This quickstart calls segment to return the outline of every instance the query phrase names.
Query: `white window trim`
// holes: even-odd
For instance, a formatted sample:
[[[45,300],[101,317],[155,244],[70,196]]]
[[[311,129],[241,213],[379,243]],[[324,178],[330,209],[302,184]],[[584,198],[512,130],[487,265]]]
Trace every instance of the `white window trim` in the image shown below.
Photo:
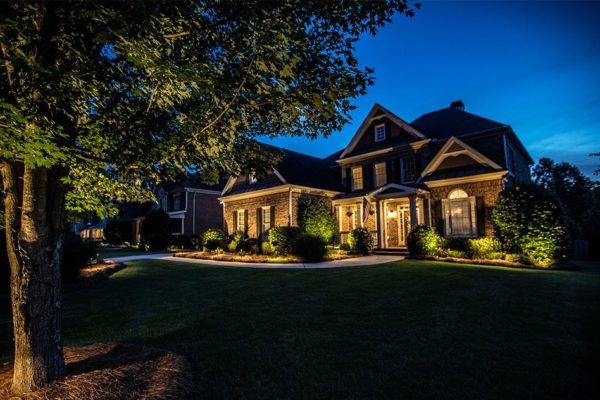
[[[375,187],[379,187],[384,185],[387,184],[388,179],[387,174],[387,163],[384,161],[380,162],[377,162],[373,164],[373,169],[374,169],[373,173],[375,182]],[[383,173],[382,178],[383,176],[383,182],[379,182],[377,178],[378,174],[377,173],[377,166],[382,164],[383,168]]]
[[[237,212],[237,221],[236,232],[245,232],[247,228],[245,225],[245,209],[238,209]],[[240,222],[241,220],[244,225],[244,229],[239,230],[240,226]],[[241,219],[240,217],[241,215]]]
[[[352,191],[363,190],[365,185],[364,186],[364,181],[363,170],[362,166],[356,166],[351,168],[351,187]],[[355,176],[354,171],[356,170],[360,170],[360,174],[361,178],[360,180],[361,184],[360,188],[355,187]]]
[[[477,229],[477,221],[476,198],[475,196],[468,196],[464,190],[460,189],[455,189],[449,193],[447,199],[442,200],[444,223],[444,232],[446,237],[467,238],[476,237],[478,236]],[[446,216],[447,214],[449,218],[451,214],[451,205],[453,202],[466,201],[468,202],[468,218],[470,230],[470,233],[466,234],[456,234],[447,232],[449,227],[451,231],[451,220],[447,220]],[[463,192],[466,196],[457,197],[451,196],[453,192]]]
[[[179,214],[180,213],[179,215],[169,215],[169,218],[174,219],[179,219],[181,222],[181,228],[180,232],[172,232],[171,235],[183,235],[185,230],[185,214],[183,214],[180,210]]]
[[[261,224],[262,226],[260,227],[262,231],[261,234],[265,232],[266,231],[265,226],[265,215],[269,215],[269,229],[274,226],[273,225],[273,221],[271,221],[271,206],[265,206],[261,207],[261,214],[262,212],[261,219]]]
[[[381,142],[385,140],[386,138],[386,133],[385,124],[379,124],[374,127],[374,138],[375,142]],[[378,139],[378,130],[379,128],[383,128],[383,137],[380,139]]]

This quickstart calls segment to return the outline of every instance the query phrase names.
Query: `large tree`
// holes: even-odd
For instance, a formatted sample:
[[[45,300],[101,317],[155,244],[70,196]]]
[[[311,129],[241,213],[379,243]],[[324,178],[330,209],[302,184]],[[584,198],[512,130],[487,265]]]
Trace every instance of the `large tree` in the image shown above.
[[[178,172],[199,172],[206,177],[216,177],[219,172],[233,173],[249,167],[262,171],[277,159],[255,144],[256,136],[298,135],[314,138],[341,128],[348,119],[352,98],[362,94],[372,82],[372,70],[360,68],[354,54],[354,44],[363,33],[373,34],[396,14],[413,15],[409,0],[361,1],[285,1],[266,3],[255,1],[187,1],[176,2],[160,1],[98,3],[90,1],[37,3],[18,1],[0,4],[0,168],[4,191],[6,239],[11,270],[11,291],[15,347],[13,390],[17,392],[36,389],[65,374],[61,335],[61,304],[60,269],[66,212],[93,212],[101,216],[111,215],[110,200],[149,200],[153,198],[146,185]]]

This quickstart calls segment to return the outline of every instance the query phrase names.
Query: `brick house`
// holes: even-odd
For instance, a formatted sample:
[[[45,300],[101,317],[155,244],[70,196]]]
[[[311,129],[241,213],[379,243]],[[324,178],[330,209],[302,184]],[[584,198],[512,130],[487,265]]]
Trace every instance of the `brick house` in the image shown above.
[[[467,112],[459,99],[446,108],[425,114],[409,124],[380,105],[375,104],[347,146],[323,160],[286,150],[286,158],[268,175],[260,179],[249,174],[230,178],[220,197],[224,208],[225,227],[228,233],[243,230],[253,237],[260,237],[270,225],[296,225],[295,213],[299,202],[308,197],[318,197],[330,202],[337,218],[340,242],[346,242],[348,233],[355,227],[364,226],[373,234],[378,248],[401,248],[406,246],[407,235],[413,225],[420,224],[435,226],[445,237],[472,237],[493,235],[491,212],[500,191],[512,181],[529,180],[529,168],[533,161],[511,127]]]

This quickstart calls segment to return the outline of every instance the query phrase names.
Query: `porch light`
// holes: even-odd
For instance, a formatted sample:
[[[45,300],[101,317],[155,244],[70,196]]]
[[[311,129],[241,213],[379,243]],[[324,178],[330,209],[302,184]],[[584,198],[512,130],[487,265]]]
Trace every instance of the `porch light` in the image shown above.
[[[388,210],[387,213],[387,217],[390,218],[395,218],[397,215],[397,211],[392,211]]]

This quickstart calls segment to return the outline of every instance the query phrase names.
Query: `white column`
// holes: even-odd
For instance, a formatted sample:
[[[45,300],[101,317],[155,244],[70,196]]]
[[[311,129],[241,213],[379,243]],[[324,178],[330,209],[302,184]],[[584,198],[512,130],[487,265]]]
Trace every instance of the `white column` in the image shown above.
[[[376,201],[376,212],[377,234],[377,247],[381,249],[383,247],[383,243],[382,238],[383,238],[382,219],[382,211],[381,202],[378,198]]]
[[[416,199],[416,195],[410,195],[409,198],[410,218],[410,223],[412,229],[416,224],[417,226],[417,220]]]

